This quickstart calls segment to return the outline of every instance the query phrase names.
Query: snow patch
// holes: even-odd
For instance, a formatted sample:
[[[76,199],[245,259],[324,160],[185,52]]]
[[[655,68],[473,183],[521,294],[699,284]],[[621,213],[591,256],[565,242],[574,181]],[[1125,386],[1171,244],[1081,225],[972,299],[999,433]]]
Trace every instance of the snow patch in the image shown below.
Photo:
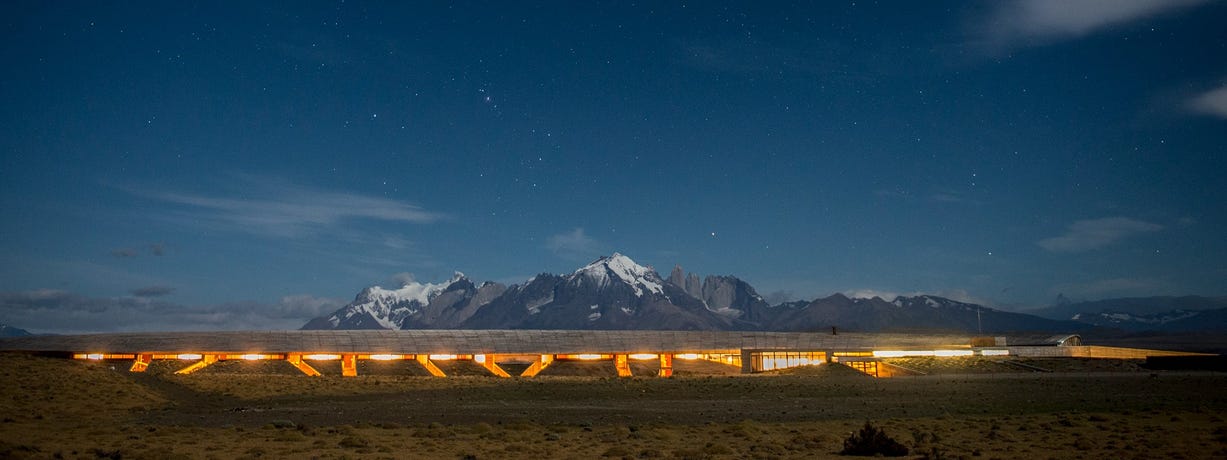
[[[1164,324],[1169,322],[1181,320],[1197,316],[1200,312],[1192,311],[1175,311],[1163,314],[1143,316],[1132,315],[1127,313],[1113,313],[1109,312],[1101,313],[1098,315],[1114,322],[1129,322],[1147,324]]]
[[[540,308],[554,300],[554,294],[552,291],[546,296],[526,303],[526,307],[531,316],[540,313]]]
[[[629,258],[618,253],[614,253],[611,257],[603,257],[578,270],[572,275],[572,279],[582,276],[591,280],[602,288],[609,286],[613,281],[620,281],[630,286],[634,289],[636,296],[641,297],[645,292],[663,294],[663,287],[659,275],[650,268],[639,265]]]
[[[380,286],[372,286],[365,289],[346,309],[343,317],[347,319],[364,314],[368,315],[382,327],[388,329],[399,329],[402,321],[407,317],[416,313],[433,299],[453,284],[466,278],[462,272],[456,272],[450,281],[439,283],[424,283],[409,281],[398,289],[387,289]],[[334,327],[340,323],[340,317],[330,320]]]

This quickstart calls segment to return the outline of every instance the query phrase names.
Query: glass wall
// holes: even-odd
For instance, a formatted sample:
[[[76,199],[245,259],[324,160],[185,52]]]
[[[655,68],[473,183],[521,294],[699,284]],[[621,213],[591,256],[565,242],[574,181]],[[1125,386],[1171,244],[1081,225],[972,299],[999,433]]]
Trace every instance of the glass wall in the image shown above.
[[[788,351],[766,351],[752,353],[752,371],[757,372],[811,365],[819,365],[826,362],[826,355],[824,352]]]

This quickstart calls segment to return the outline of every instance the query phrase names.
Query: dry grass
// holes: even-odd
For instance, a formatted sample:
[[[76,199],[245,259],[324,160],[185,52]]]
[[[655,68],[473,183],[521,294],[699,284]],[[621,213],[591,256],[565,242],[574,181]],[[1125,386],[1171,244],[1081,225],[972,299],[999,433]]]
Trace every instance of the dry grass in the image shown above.
[[[307,378],[282,363],[260,363],[250,367],[222,367],[190,376],[176,376],[159,366],[144,375],[126,373],[126,364],[90,363],[0,353],[0,458],[781,458],[835,458],[845,438],[870,420],[912,450],[914,459],[926,454],[933,458],[1217,458],[1227,457],[1227,395],[1219,390],[1227,381],[1223,374],[1086,373],[943,375],[878,381],[835,367],[788,370],[777,375],[656,378],[560,377],[503,380],[479,375],[439,380],[393,369],[381,376]]]

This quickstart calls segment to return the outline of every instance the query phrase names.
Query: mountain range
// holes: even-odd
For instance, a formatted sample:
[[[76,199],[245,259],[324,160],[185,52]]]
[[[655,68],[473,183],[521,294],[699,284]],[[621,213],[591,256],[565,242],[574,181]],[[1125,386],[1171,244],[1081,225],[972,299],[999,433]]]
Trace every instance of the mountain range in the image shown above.
[[[32,335],[28,331],[15,327],[3,324],[0,324],[0,337],[16,337]]]
[[[1221,297],[1186,296],[1158,296],[1150,297],[1121,298],[1079,302],[1060,301],[1054,306],[1031,311],[1035,315],[1051,319],[1061,319],[1075,321],[1099,327],[1132,332],[1152,331],[1159,332],[1227,331],[1227,298]]]
[[[1101,325],[1058,314],[1045,316],[1005,311],[931,295],[899,296],[890,300],[879,298],[851,298],[839,293],[810,301],[769,304],[748,283],[733,276],[700,276],[675,267],[667,278],[621,254],[600,258],[569,274],[540,274],[520,284],[504,285],[490,281],[477,285],[459,272],[451,280],[438,284],[410,282],[395,290],[372,286],[359,293],[354,301],[327,316],[312,319],[302,329],[576,329],[713,330],[829,331],[833,328],[852,331],[936,331],[992,334],[1010,332],[1080,332]]]

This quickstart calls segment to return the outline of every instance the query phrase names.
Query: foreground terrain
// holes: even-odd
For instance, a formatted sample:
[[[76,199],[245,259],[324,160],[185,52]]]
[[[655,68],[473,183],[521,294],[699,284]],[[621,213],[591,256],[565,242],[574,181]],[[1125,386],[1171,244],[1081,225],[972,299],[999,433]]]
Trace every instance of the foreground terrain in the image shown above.
[[[1224,458],[1227,454],[1226,374],[1148,372],[1131,361],[1064,361],[1056,373],[1022,373],[1013,367],[976,360],[962,363],[907,362],[930,375],[877,380],[838,365],[796,369],[769,375],[709,375],[724,369],[680,369],[677,379],[611,378],[600,363],[575,363],[534,379],[498,379],[457,367],[447,379],[417,376],[412,368],[369,369],[357,378],[301,376],[284,362],[223,363],[189,376],[173,375],[170,364],[155,363],[144,375],[126,372],[127,363],[89,362],[0,353],[0,458],[595,458],[836,458],[846,436],[869,421],[912,450],[911,458]]]

